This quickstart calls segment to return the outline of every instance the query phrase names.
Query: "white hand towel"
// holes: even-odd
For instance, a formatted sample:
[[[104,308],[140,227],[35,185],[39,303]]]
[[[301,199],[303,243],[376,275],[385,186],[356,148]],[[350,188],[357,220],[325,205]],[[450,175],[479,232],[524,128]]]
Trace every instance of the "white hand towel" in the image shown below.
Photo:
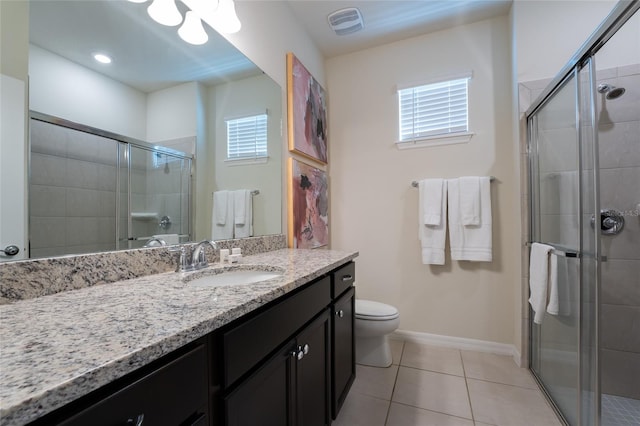
[[[447,181],[449,230],[451,254],[453,260],[483,261],[488,262],[492,262],[492,226],[490,177],[480,177],[480,225],[464,226],[461,219],[459,187],[459,179],[451,179]]]
[[[424,187],[426,182],[424,180],[419,182],[419,210],[418,214],[419,222],[419,228],[418,235],[421,243],[422,259],[422,264],[429,264],[444,265],[445,261],[444,248],[445,250],[446,228],[446,209],[447,187],[446,181],[442,181],[440,202],[438,212],[441,219],[438,225],[425,225],[425,203],[423,198],[425,194]]]
[[[252,213],[252,201],[251,190],[237,190],[233,192],[234,202],[234,218],[235,238],[243,238],[253,236]]]
[[[438,178],[426,179],[419,184],[419,189],[421,193],[421,203],[423,203],[423,220],[425,225],[440,225],[442,218],[442,202],[444,183],[444,179]]]
[[[214,195],[213,200],[214,204],[212,210],[212,239],[217,240],[232,239],[233,237],[234,226],[233,221],[233,210],[234,206],[232,200],[230,198],[230,191],[217,191]],[[218,215],[224,216],[225,218],[223,225],[218,223],[222,220],[217,219]],[[216,206],[216,199],[219,199],[218,206]],[[223,193],[216,196],[218,192]]]
[[[227,220],[227,205],[229,198],[229,191],[224,190],[213,192],[213,213],[214,223],[217,225],[225,225]]]
[[[580,263],[574,258],[563,257],[559,258],[551,254],[551,262],[556,261],[556,266],[555,270],[552,262],[550,267],[549,278],[549,299],[546,310],[548,314],[567,316],[571,315],[571,286],[579,283],[579,267]]]
[[[480,178],[475,176],[471,177],[459,177],[459,196],[461,221],[463,225],[480,225]]]
[[[529,302],[534,312],[534,323],[541,324],[547,304],[547,299],[550,277],[557,277],[557,261],[556,256],[550,254],[554,247],[543,244],[533,243],[531,248],[530,257],[529,280],[530,295]]]

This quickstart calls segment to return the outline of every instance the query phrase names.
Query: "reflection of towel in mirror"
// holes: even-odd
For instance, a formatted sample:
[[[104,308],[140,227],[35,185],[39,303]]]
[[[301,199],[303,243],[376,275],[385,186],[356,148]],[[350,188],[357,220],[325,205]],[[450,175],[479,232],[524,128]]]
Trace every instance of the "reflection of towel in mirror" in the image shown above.
[[[233,232],[234,228],[233,221],[233,200],[230,200],[230,192],[225,190],[214,192],[213,197],[212,220],[212,240],[230,239],[233,238]]]
[[[233,191],[234,217],[234,229],[235,238],[249,237],[253,235],[252,212],[252,198],[250,190],[244,189]]]

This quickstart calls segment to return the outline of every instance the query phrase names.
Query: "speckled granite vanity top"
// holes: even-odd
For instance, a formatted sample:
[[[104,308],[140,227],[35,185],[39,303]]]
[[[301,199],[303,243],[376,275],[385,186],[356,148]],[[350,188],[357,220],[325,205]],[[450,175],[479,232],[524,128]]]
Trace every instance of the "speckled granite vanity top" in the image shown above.
[[[241,265],[267,265],[284,270],[282,277],[254,284],[211,288],[195,288],[182,281],[186,274],[172,272],[153,275],[65,292],[0,306],[0,425],[24,424],[72,401],[210,332],[355,258],[358,252],[341,252],[329,250],[294,250],[284,249],[245,257]],[[214,263],[211,268],[222,266]]]

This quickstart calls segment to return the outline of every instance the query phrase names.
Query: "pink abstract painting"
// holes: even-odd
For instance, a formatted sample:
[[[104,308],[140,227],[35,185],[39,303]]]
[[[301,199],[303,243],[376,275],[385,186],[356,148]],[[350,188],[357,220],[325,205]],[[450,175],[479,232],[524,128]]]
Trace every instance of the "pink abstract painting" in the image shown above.
[[[290,52],[287,56],[288,82],[288,105],[289,139],[289,149],[317,161],[326,164],[328,159],[327,152],[327,115],[325,94],[324,90],[297,58]]]
[[[328,208],[328,188],[326,172],[291,158],[289,170],[289,245],[293,248],[314,248],[327,245],[329,239]]]

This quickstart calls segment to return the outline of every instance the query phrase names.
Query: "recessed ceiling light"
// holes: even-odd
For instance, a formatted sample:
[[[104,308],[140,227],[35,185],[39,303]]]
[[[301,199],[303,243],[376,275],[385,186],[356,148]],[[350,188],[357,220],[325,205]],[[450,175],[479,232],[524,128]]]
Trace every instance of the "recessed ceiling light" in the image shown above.
[[[95,55],[94,53],[94,59],[99,62],[104,64],[108,64],[112,62],[112,59],[108,56],[104,54],[100,53],[96,53]]]

